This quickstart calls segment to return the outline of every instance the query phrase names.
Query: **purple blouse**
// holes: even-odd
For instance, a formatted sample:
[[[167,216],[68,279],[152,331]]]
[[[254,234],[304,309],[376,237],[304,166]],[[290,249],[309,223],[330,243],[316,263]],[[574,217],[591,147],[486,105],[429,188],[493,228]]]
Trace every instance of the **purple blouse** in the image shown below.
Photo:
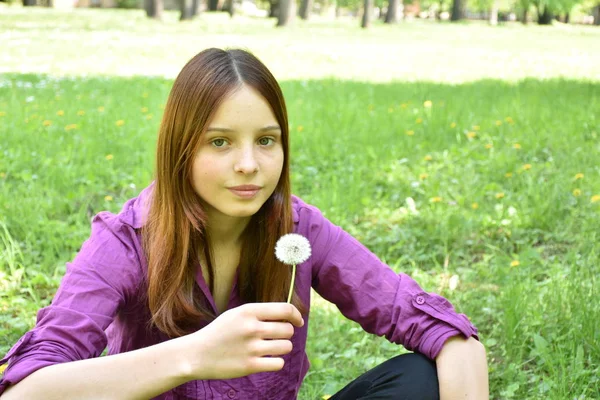
[[[147,271],[147,265],[142,248],[139,228],[143,226],[147,201],[153,187],[151,183],[135,198],[128,200],[118,215],[103,211],[93,218],[90,238],[86,241],[73,261],[67,264],[67,269],[51,305],[38,311],[36,326],[20,338],[0,362],[9,364],[0,380],[0,396],[8,385],[17,383],[35,371],[49,365],[100,356],[108,345],[108,355],[135,350],[165,341],[168,337],[156,329],[152,331],[145,330],[144,324],[151,314],[136,294]],[[436,357],[447,339],[456,335],[478,338],[476,329],[464,314],[458,314],[446,299],[433,293],[427,293],[408,275],[395,272],[349,234],[325,218],[317,208],[304,202],[296,196],[292,196],[294,232],[305,236],[311,244],[312,256],[298,267],[295,286],[305,305],[310,306],[311,287],[325,299],[335,304],[344,316],[360,324],[366,332],[386,337],[389,341],[422,353],[431,359]],[[310,365],[305,349],[309,319],[305,317],[305,326],[295,329],[292,351],[284,356],[285,364],[281,371],[258,373],[235,379],[189,381],[154,398],[159,400],[190,399],[230,399],[285,400],[296,399],[298,391]],[[199,267],[195,281],[216,314],[216,306]],[[242,304],[237,292],[237,275],[227,307],[231,309]]]

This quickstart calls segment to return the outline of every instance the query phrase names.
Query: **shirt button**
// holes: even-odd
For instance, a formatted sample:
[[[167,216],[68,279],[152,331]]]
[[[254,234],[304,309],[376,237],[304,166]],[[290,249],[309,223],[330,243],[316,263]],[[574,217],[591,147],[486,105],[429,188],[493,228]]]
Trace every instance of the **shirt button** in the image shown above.
[[[236,391],[232,389],[231,388],[228,392],[228,397],[233,399],[236,395]]]
[[[425,300],[423,296],[417,296],[416,299],[417,304],[421,305],[425,303]]]

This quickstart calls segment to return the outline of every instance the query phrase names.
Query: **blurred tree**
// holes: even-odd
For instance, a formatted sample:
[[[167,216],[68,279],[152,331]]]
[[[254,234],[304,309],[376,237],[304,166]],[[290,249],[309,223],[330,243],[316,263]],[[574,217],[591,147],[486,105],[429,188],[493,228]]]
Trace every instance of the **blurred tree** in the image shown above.
[[[222,9],[223,5],[223,0],[208,0],[208,11],[218,11]]]
[[[372,14],[373,8],[373,0],[364,0],[363,13],[361,24],[362,29],[363,28],[369,28],[371,25]]]
[[[162,20],[164,8],[164,4],[163,0],[144,0],[144,8],[148,17],[153,18],[158,20]]]
[[[454,22],[462,20],[464,17],[463,3],[462,0],[453,0],[451,15],[450,20]]]
[[[229,13],[230,17],[233,17],[235,12],[235,0],[226,0],[224,5],[223,7],[223,11],[225,11]]]
[[[36,6],[36,0],[23,0],[23,6]]]
[[[385,20],[384,22],[388,24],[395,24],[398,22],[399,18],[398,14],[399,6],[399,0],[389,0],[388,7],[386,14]]]
[[[277,27],[281,27],[286,26],[292,23],[294,19],[296,12],[296,4],[295,0],[279,0],[279,4],[278,21],[276,25]]]
[[[308,20],[310,16],[310,14],[312,10],[313,4],[313,0],[301,0],[301,5],[299,11],[299,16],[304,20]]]

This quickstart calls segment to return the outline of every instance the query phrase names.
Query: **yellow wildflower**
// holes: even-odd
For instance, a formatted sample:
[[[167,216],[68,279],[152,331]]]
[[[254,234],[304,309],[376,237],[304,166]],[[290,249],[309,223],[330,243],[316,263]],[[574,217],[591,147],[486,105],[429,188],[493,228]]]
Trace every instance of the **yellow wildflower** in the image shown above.
[[[0,366],[0,374],[2,374],[6,368],[7,368],[8,364],[3,364],[5,365]]]
[[[456,127],[456,123],[454,122],[453,121],[450,125],[450,128],[455,128]]]
[[[582,173],[577,173],[574,178],[576,180],[582,179],[584,178],[584,174]]]
[[[581,190],[577,188],[578,189],[574,189],[572,193],[574,195],[572,196],[579,197],[581,194]]]
[[[372,111],[374,110],[374,106],[373,104],[369,104],[368,107],[368,111]]]
[[[513,173],[511,172],[507,172],[505,175],[506,178],[511,178],[513,175]]]
[[[511,267],[516,267],[520,265],[520,262],[517,260],[513,260],[510,264]]]
[[[408,105],[406,104],[408,103],[403,103],[399,106],[403,109],[406,109]]]
[[[422,117],[421,119],[420,117],[415,120],[415,121],[417,124],[421,124],[423,120],[422,121]]]
[[[426,155],[424,158],[425,161],[431,161],[433,159],[431,155]]]
[[[388,113],[393,113],[394,110],[393,107],[389,107],[388,109]]]
[[[408,130],[407,132],[406,130],[406,135],[411,136],[415,135],[414,134],[414,131],[412,130]]]
[[[77,124],[70,124],[66,126],[65,127],[65,131],[68,131],[79,128]]]
[[[489,149],[493,148],[493,144],[488,143],[488,144],[485,145],[486,150],[487,149]]]
[[[64,112],[63,110],[59,110],[56,114],[58,115],[56,116],[64,116]]]
[[[144,92],[142,95],[143,98],[147,98],[149,96],[147,92]]]
[[[146,113],[148,112],[148,108],[146,107],[142,107],[141,110],[142,113]]]
[[[100,106],[97,108],[98,112],[103,112],[105,111],[105,107],[104,106]]]
[[[501,126],[502,125],[502,121],[498,120],[495,122],[496,126]]]
[[[326,394],[328,395],[323,395],[322,398],[323,400],[327,400],[331,398],[333,396]]]
[[[109,195],[108,195],[104,197],[104,200],[108,202],[112,201],[113,199],[113,197]]]
[[[431,102],[433,101],[428,100],[424,102],[424,107],[427,108],[431,108],[433,103]]]
[[[505,121],[510,124],[513,124],[514,122],[512,118],[510,117],[505,117]]]
[[[478,131],[480,131],[480,126],[478,125],[474,125],[473,128],[473,130]]]
[[[297,128],[298,133],[299,132],[302,132],[304,129],[305,128],[301,125],[300,124]]]
[[[115,124],[118,127],[123,126],[125,123],[125,121],[123,120],[117,120]]]
[[[0,172],[0,178],[5,178],[6,177],[6,173],[2,172]]]
[[[113,159],[114,157],[112,154],[108,154],[105,156],[106,160],[110,160],[109,161]]]
[[[78,116],[82,116],[85,115],[85,111],[81,110],[80,109],[77,113]]]
[[[430,199],[431,204],[432,203],[437,203],[442,201],[442,197],[436,196]]]
[[[473,209],[477,209],[479,208],[479,204],[477,202],[473,202],[475,203],[472,203],[471,208]]]
[[[0,111],[0,117],[4,117],[6,114],[6,112],[2,111]]]
[[[147,114],[146,117],[147,120],[149,120],[153,118],[153,115],[151,114]]]
[[[590,201],[593,203],[600,202],[600,195],[596,195],[592,196]]]
[[[498,199],[504,198],[505,196],[505,194],[501,192],[497,193],[496,193],[495,197]]]
[[[43,126],[50,126],[52,125],[52,121],[48,120],[44,120],[46,121],[43,121]]]
[[[521,149],[521,145],[518,143],[516,143],[512,146],[516,149]]]
[[[470,139],[472,139],[476,137],[476,133],[471,131],[472,132],[469,132],[465,135]]]
[[[424,180],[430,176],[426,173],[422,173],[419,175],[419,179],[422,180]]]
[[[525,164],[523,167],[524,170],[528,170],[532,168],[532,165],[530,164]]]

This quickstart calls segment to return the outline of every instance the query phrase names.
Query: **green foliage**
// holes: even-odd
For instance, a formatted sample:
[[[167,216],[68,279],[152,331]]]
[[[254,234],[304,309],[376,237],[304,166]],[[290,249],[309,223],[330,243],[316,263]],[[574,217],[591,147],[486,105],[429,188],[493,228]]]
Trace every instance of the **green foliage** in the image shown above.
[[[140,7],[140,0],[116,0],[116,3],[118,8],[127,9],[136,9]]]

